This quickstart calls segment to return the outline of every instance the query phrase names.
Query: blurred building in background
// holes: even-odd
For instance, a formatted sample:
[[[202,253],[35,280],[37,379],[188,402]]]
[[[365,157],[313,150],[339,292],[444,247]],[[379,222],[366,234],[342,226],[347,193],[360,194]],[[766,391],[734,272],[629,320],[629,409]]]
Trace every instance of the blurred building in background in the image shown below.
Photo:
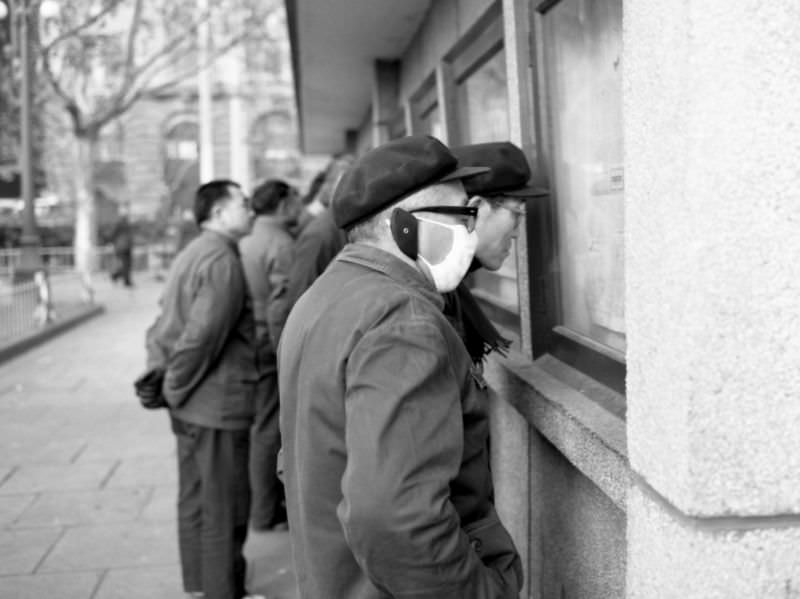
[[[182,210],[191,208],[193,194],[199,182],[200,119],[208,120],[213,157],[213,176],[235,178],[248,187],[267,177],[281,177],[302,189],[325,164],[328,157],[301,155],[297,139],[297,123],[285,11],[281,0],[262,3],[270,17],[258,27],[264,37],[253,36],[218,57],[213,53],[239,33],[227,22],[209,21],[209,41],[215,61],[204,70],[210,81],[210,113],[201,117],[196,68],[198,52],[186,53],[157,75],[156,83],[187,73],[192,73],[158,93],[142,95],[129,109],[100,129],[94,148],[92,186],[101,243],[104,231],[116,219],[119,206],[128,206],[133,220],[164,221],[176,219]],[[56,201],[51,221],[39,221],[45,230],[57,222],[70,231],[74,226],[80,183],[75,176],[80,170],[73,126],[56,96],[42,80],[37,100],[42,106],[36,130],[40,133],[37,192]],[[0,217],[7,238],[14,240],[17,221],[14,189],[19,188],[17,164],[19,150],[16,128],[9,126],[0,130],[0,195],[5,201]],[[130,6],[122,3],[86,34],[88,39],[125,39],[131,22]],[[0,20],[0,66],[11,68],[10,19]],[[13,124],[19,118],[4,93],[0,93],[0,122]],[[164,43],[169,30],[150,29],[145,34],[156,37],[148,42],[152,48]],[[107,75],[100,68],[91,75],[90,84],[102,88]],[[144,10],[154,10],[155,3],[144,3]],[[10,75],[3,80],[3,92],[11,81]],[[71,234],[59,243],[69,245]]]

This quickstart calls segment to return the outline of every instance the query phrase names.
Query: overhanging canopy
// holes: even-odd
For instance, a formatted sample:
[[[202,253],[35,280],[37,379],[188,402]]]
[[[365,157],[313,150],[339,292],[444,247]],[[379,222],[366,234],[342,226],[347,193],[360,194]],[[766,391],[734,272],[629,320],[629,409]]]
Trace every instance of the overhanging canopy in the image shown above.
[[[300,144],[305,153],[334,153],[344,149],[344,130],[360,128],[370,103],[375,59],[391,60],[400,58],[422,22],[430,4],[430,0],[286,0],[300,129]]]

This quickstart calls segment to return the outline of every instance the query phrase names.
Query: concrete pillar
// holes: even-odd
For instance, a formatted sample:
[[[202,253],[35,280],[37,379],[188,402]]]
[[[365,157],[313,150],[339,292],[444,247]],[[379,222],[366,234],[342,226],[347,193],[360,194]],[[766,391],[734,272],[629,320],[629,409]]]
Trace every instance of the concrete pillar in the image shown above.
[[[229,108],[230,148],[230,166],[229,170],[232,179],[240,184],[244,190],[249,190],[251,185],[247,122],[248,124],[247,104],[244,98],[244,89],[242,76],[245,66],[244,47],[238,47],[231,50],[225,58],[226,84],[229,95],[228,102]]]
[[[769,3],[690,0],[677,4],[651,0],[626,0],[623,55],[626,215],[628,452],[634,481],[628,497],[628,555],[627,596],[637,598],[800,597],[800,311],[800,60],[800,5],[794,0],[775,0]]]
[[[398,106],[400,61],[376,60],[374,66],[374,75],[372,101],[373,147],[376,147],[390,140],[390,129],[392,121],[397,112]]]

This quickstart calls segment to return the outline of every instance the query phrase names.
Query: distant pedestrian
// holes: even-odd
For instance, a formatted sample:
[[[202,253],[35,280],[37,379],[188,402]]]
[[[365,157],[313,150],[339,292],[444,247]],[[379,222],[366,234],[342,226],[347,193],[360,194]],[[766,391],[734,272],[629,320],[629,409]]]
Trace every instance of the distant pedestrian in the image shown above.
[[[517,599],[521,582],[521,563],[514,544],[495,512],[486,445],[488,409],[473,380],[470,355],[442,312],[444,292],[454,289],[468,269],[477,243],[473,229],[477,209],[463,205],[468,201],[460,179],[486,169],[458,169],[456,159],[438,140],[424,135],[395,140],[366,153],[345,173],[332,201],[335,224],[348,230],[350,242],[294,306],[282,335],[278,364],[290,532],[300,595],[305,599],[384,599],[395,596],[422,599]]]
[[[131,275],[133,251],[134,242],[133,231],[126,211],[123,211],[116,222],[111,234],[111,238],[114,250],[115,263],[111,275],[112,282],[119,280],[127,287],[133,287]]]
[[[248,201],[237,183],[221,179],[201,185],[196,194],[194,214],[203,231],[180,253],[172,264],[161,300],[161,313],[147,333],[148,367],[165,366],[163,394],[169,406],[172,428],[176,437],[179,478],[178,511],[178,532],[184,591],[208,599],[240,599],[244,596],[245,562],[242,551],[246,536],[250,501],[247,465],[256,381],[253,314],[247,298],[246,282],[237,247],[238,240],[250,231],[252,215]]]
[[[277,478],[277,459],[280,443],[278,412],[279,407],[276,350],[269,333],[268,310],[274,298],[286,293],[286,274],[289,269],[294,241],[290,229],[302,207],[299,196],[295,190],[282,180],[272,179],[260,184],[252,194],[252,206],[256,216],[252,232],[241,240],[239,246],[249,291],[252,298],[256,331],[259,383],[255,401],[255,419],[251,434],[250,473],[252,500],[250,527],[257,531],[269,530],[286,522],[283,485]]]

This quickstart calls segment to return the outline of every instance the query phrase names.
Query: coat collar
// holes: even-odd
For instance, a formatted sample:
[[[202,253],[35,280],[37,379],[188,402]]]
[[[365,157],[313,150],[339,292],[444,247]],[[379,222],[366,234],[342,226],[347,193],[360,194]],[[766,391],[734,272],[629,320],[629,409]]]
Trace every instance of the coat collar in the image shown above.
[[[368,245],[360,243],[351,243],[346,245],[337,257],[337,260],[359,265],[383,273],[404,286],[415,290],[437,306],[441,310],[444,305],[444,301],[431,282],[416,268],[410,265],[399,258],[384,250]]]
[[[288,229],[285,218],[272,215],[258,215],[253,224],[253,229],[266,230],[270,230],[279,229],[285,231]]]
[[[234,253],[239,254],[238,243],[236,239],[221,232],[213,229],[203,228],[202,231],[202,236],[212,243],[225,245],[231,249]]]

